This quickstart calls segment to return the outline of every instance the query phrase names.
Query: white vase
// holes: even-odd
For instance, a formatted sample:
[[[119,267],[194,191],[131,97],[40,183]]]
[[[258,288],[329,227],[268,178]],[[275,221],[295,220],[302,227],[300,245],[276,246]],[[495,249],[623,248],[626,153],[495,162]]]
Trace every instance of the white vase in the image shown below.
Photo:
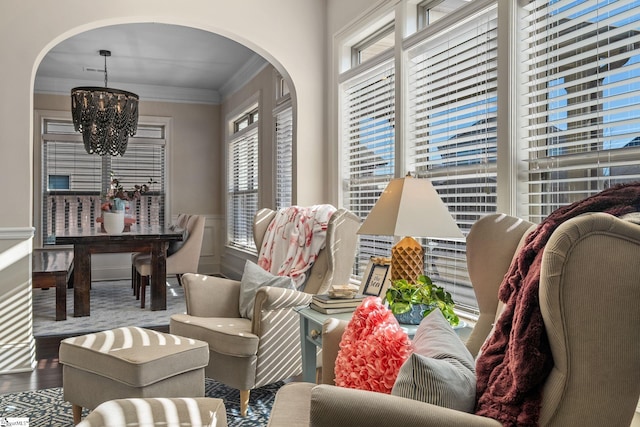
[[[121,234],[124,229],[124,211],[116,211],[112,212],[103,212],[103,222],[104,228],[107,234]]]

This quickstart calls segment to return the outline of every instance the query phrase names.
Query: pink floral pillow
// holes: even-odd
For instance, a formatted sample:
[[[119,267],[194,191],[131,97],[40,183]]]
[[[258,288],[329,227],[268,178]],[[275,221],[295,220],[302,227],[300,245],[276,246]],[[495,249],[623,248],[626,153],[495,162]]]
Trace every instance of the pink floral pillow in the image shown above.
[[[335,382],[337,386],[387,393],[390,393],[402,364],[413,351],[413,346],[406,332],[401,328],[390,310],[383,305],[380,297],[366,297],[361,304],[355,311],[342,337],[338,354],[335,365]]]

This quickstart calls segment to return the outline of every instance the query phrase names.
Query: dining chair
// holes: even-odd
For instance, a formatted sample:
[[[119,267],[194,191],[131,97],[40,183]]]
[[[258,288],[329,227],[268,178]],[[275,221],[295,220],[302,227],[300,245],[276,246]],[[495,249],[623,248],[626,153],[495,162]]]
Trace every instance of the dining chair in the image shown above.
[[[139,299],[139,276],[138,276],[135,264],[138,258],[148,256],[148,253],[140,252],[135,252],[131,254],[131,275],[132,287],[133,295],[136,296],[136,299]],[[176,221],[169,226],[171,227],[185,228],[189,215],[181,213],[177,215]],[[180,280],[179,275],[178,276],[178,280]]]
[[[171,254],[169,249],[166,261],[166,275],[176,275],[181,286],[181,275],[187,273],[197,273],[202,244],[204,233],[205,217],[200,215],[186,215],[181,219],[185,225],[185,237],[178,248]],[[151,274],[151,256],[147,254],[135,258],[134,264],[135,272],[134,285],[136,288],[136,296],[140,299],[141,308],[145,308],[146,287],[149,282],[149,278]]]

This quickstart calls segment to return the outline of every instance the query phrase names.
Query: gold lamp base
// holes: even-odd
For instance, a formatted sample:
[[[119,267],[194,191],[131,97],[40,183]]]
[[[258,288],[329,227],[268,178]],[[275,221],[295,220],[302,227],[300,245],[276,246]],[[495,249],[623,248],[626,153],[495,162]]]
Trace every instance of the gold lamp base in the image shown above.
[[[391,280],[405,279],[411,283],[415,283],[420,275],[424,275],[424,251],[421,245],[412,237],[405,237],[391,248]]]

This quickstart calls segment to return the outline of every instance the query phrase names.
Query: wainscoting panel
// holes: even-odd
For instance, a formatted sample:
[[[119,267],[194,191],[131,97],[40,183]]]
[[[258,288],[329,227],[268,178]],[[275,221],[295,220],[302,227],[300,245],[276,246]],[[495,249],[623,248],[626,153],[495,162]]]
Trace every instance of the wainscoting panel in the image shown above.
[[[0,331],[0,374],[30,371],[35,368],[35,343],[32,333],[32,303],[31,280],[31,263],[32,241],[34,233],[34,228],[8,228],[0,228],[0,317],[2,324]]]

